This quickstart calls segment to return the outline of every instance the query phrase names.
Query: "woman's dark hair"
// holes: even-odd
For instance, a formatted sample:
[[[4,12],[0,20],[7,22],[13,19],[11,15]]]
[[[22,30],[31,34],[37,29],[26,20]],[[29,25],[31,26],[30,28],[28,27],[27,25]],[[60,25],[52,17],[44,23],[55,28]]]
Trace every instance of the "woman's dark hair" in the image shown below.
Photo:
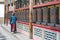
[[[15,15],[14,13],[13,16]]]

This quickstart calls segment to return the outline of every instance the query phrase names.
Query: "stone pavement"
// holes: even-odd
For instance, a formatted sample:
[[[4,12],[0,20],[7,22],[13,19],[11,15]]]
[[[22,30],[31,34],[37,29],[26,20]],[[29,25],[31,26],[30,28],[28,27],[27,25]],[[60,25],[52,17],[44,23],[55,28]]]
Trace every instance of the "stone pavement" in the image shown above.
[[[10,25],[8,23],[8,26],[7,26],[3,24],[2,23],[2,27],[11,34],[19,40],[33,40],[31,39],[27,36],[19,32],[15,33],[15,34],[10,31]]]
[[[3,28],[2,27],[0,24],[0,40],[19,40],[17,38],[8,32]]]
[[[5,36],[0,32],[0,40],[6,40]]]

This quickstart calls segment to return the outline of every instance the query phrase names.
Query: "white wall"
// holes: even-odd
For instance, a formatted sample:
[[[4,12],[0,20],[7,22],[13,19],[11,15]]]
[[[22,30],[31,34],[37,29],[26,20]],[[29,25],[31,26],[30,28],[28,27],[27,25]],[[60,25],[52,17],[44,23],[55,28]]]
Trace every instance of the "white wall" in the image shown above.
[[[4,17],[4,4],[0,4],[0,17]]]
[[[4,0],[0,0],[0,2],[4,2]]]

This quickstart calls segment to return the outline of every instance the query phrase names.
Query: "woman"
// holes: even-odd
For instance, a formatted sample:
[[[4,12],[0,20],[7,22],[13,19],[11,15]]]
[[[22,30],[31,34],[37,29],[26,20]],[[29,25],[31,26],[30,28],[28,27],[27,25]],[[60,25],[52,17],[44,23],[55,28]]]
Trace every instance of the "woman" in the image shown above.
[[[15,15],[16,14],[12,14],[10,21],[11,27],[11,32],[14,32],[15,34],[16,30],[16,23],[17,19]]]

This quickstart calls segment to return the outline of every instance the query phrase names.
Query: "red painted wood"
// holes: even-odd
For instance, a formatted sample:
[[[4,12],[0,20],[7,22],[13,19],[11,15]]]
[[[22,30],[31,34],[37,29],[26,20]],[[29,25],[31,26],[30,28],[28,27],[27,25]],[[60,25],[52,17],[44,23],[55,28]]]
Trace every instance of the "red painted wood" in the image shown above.
[[[60,28],[57,27],[47,26],[42,25],[38,24],[32,24],[32,25],[37,27],[42,28],[48,29],[53,31],[60,32]],[[29,23],[25,22],[20,22],[22,21],[19,22],[18,20],[18,23],[29,25]]]
[[[60,1],[53,1],[55,2],[50,2],[43,4],[41,4],[33,6],[33,8],[40,7],[47,6],[51,5],[60,4]]]

